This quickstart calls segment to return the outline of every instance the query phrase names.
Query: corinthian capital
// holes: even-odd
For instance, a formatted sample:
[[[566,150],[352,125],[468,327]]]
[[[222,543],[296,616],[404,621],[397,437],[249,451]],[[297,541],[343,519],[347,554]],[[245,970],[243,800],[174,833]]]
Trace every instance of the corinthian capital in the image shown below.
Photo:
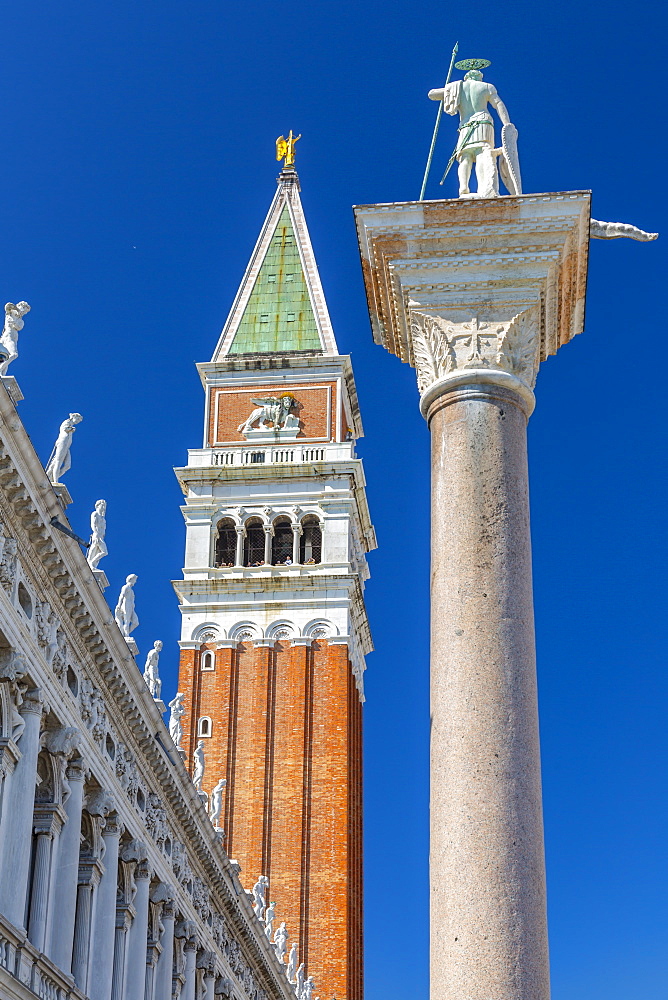
[[[524,310],[507,319],[486,321],[475,315],[470,322],[455,322],[439,315],[431,315],[414,307],[410,307],[410,340],[419,389],[422,394],[439,380],[451,374],[483,369],[502,371],[519,378],[530,388],[534,386],[539,363],[539,308],[535,307]]]

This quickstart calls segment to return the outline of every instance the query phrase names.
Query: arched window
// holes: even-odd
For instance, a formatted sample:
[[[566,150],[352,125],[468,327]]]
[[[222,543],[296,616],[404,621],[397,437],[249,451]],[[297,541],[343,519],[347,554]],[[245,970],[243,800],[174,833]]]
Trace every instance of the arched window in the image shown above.
[[[255,517],[249,519],[246,523],[246,536],[244,540],[244,566],[255,566],[264,564],[265,542],[265,536],[263,524],[260,518]]]
[[[322,532],[319,520],[315,515],[307,515],[302,521],[302,533],[300,539],[300,562],[303,564],[316,564],[321,562],[322,542]]]
[[[286,517],[280,517],[274,523],[274,536],[272,540],[272,565],[283,565],[288,559],[288,564],[292,564],[293,546],[293,534],[290,519]]]
[[[212,722],[211,718],[206,716],[199,719],[198,724],[197,736],[201,738],[211,737],[212,733]]]
[[[215,656],[214,652],[210,650],[206,650],[201,654],[200,669],[203,671],[213,671],[215,668]]]
[[[215,566],[219,567],[234,566],[236,561],[236,531],[234,521],[229,518],[224,518],[219,522],[218,527],[215,545]]]

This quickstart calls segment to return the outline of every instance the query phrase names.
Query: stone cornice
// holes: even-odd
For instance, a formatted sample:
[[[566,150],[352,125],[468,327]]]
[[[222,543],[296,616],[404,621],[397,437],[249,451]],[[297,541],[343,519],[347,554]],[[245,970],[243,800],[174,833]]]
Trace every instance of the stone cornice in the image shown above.
[[[512,197],[359,206],[355,209],[366,292],[375,341],[416,367],[421,394],[438,381],[460,373],[463,379],[480,370],[502,371],[520,380],[530,392],[540,363],[583,330],[588,255],[590,194],[580,191]]]

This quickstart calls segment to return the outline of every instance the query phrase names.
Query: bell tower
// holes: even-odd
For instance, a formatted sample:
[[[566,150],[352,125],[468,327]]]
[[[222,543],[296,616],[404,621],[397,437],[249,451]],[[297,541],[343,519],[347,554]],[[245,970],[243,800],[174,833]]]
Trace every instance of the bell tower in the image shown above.
[[[372,647],[363,594],[368,575],[366,553],[375,547],[361,463],[354,450],[362,429],[350,359],[339,355],[303,213],[293,151],[279,175],[277,191],[211,361],[198,366],[205,394],[204,442],[176,472],[185,496],[186,549],[183,579],[174,583],[182,615],[179,690],[184,697],[182,748],[190,765],[198,742],[203,742],[205,773],[202,788],[209,797],[222,778],[226,781],[217,825],[225,831],[227,853],[240,862],[242,883],[250,891],[260,875],[267,877],[266,903],[276,901],[275,931],[284,920],[289,934],[285,957],[295,942],[305,978],[313,976],[313,994],[325,1000],[362,1000],[362,712],[365,657]]]

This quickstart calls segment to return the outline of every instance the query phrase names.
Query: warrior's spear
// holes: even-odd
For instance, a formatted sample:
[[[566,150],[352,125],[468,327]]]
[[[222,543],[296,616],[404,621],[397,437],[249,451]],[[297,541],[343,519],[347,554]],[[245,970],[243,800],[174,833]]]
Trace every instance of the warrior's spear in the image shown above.
[[[442,109],[442,101],[438,104],[436,120],[432,139],[419,199],[420,201],[424,200],[424,196],[434,151],[439,128]],[[456,42],[452,52],[451,60],[445,84],[446,88],[450,80],[456,54],[458,50],[458,42]]]

